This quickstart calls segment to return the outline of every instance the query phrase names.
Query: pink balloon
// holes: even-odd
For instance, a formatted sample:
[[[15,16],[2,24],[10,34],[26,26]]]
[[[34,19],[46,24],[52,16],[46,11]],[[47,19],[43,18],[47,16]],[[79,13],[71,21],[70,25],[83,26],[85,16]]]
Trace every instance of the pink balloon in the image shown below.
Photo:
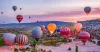
[[[60,34],[64,37],[66,38],[69,37],[70,33],[70,29],[66,27],[62,27],[60,30]]]
[[[82,26],[82,24],[80,23],[76,23],[75,26],[76,30],[79,31],[81,30]]]
[[[40,26],[42,31],[44,32],[46,29],[45,30],[45,25],[42,25]]]
[[[88,39],[90,38],[90,34],[88,32],[82,31],[84,32],[80,32],[79,35],[79,39],[85,44]]]

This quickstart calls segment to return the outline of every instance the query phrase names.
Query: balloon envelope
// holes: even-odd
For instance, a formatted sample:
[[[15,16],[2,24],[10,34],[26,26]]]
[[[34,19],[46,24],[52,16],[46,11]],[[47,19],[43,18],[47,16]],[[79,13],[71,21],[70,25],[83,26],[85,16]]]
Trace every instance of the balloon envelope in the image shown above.
[[[17,41],[15,42],[19,44],[17,45],[22,45],[20,46],[27,44],[28,40],[28,37],[26,35],[20,34],[21,35],[17,35],[15,40]]]
[[[3,12],[0,13],[3,14]]]
[[[51,34],[53,34],[56,29],[56,24],[52,23],[49,23],[47,26],[48,29]]]
[[[100,21],[100,18],[96,19],[99,21]]]
[[[46,32],[45,25],[41,25],[41,27],[40,25],[41,29],[44,33],[45,30]]]
[[[75,30],[75,26],[68,26],[67,27],[71,29],[69,30],[73,30],[71,31]]]
[[[42,34],[41,28],[38,26],[36,27],[34,27],[33,31],[32,29],[32,34],[33,38],[41,38]]]
[[[79,35],[79,39],[84,43],[90,38],[90,34],[88,32],[82,31],[84,32],[80,32]]]
[[[60,29],[59,28],[55,31],[60,32]]]
[[[16,35],[11,33],[4,33],[3,38],[4,41],[7,45],[12,46],[15,44],[15,39]]]
[[[19,23],[23,20],[23,16],[21,15],[17,15],[16,19],[20,22]]]
[[[22,8],[19,9],[22,10]]]
[[[87,15],[90,13],[91,9],[91,7],[85,7],[84,10]]]
[[[70,29],[66,27],[64,27],[60,29],[60,33],[63,37],[68,38],[70,34]]]
[[[75,29],[78,31],[80,31],[82,27],[82,24],[80,23],[76,23],[75,25]]]
[[[13,6],[12,8],[15,12],[17,10],[17,6]]]

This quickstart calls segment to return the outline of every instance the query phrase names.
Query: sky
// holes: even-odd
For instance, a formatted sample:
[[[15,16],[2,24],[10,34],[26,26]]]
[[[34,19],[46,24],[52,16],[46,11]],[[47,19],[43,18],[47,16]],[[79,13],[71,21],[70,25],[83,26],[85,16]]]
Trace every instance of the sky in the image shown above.
[[[20,14],[21,16],[22,14],[24,19],[20,22],[24,23],[35,22],[38,20],[39,21],[57,21],[72,22],[81,21],[95,19],[99,18],[100,17],[99,13],[100,15],[100,5],[99,7],[100,3],[100,0],[0,0],[0,12],[3,12],[3,16],[1,13],[0,16],[0,24],[5,23],[3,22],[8,23],[18,23],[17,19],[16,21],[16,16]],[[84,13],[84,8],[88,6],[90,6],[92,9],[90,13],[88,14],[90,15],[86,15],[85,11]],[[17,6],[17,10],[14,12],[12,8],[12,6]],[[29,16],[31,17],[29,20]],[[19,9],[22,8],[22,10]]]

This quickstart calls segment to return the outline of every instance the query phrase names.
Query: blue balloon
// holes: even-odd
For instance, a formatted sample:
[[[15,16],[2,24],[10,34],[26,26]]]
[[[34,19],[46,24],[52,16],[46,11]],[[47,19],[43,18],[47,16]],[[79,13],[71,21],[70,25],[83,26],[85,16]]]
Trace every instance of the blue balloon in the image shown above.
[[[4,42],[8,45],[11,46],[15,44],[15,39],[16,35],[11,33],[4,33],[3,38]]]
[[[55,30],[58,32],[60,32],[60,29]]]
[[[12,8],[15,12],[17,10],[17,6],[13,6]]]
[[[32,32],[33,39],[34,38],[41,38],[43,31],[42,33],[41,27],[37,26],[36,28],[35,26]]]

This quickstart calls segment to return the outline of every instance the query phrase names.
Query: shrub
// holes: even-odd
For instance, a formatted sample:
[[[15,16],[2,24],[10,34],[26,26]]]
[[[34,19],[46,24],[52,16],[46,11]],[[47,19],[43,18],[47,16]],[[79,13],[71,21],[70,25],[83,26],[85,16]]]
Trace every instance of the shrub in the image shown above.
[[[100,41],[98,41],[97,44],[98,45],[100,46]]]
[[[78,46],[76,46],[76,52],[78,52]]]
[[[14,48],[14,52],[18,52],[18,49],[16,48]]]
[[[0,46],[2,46],[6,45],[2,38],[0,36]]]
[[[70,52],[71,48],[71,47],[69,47],[68,49]]]

